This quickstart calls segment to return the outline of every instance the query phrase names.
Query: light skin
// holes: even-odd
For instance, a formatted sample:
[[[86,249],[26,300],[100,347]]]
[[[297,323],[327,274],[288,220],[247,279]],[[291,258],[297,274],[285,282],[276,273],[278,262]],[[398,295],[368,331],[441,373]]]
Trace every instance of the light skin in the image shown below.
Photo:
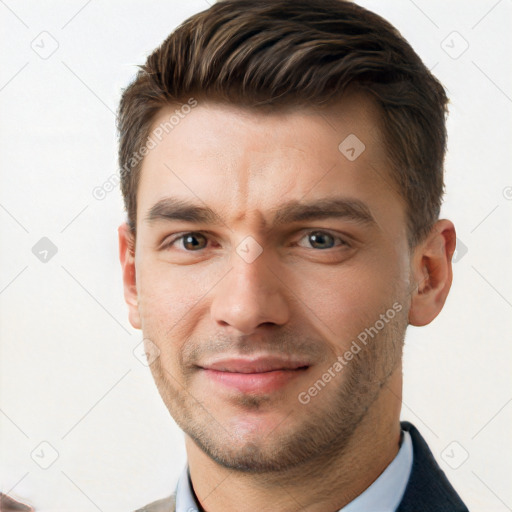
[[[337,511],[363,492],[395,457],[399,449],[402,376],[401,357],[406,325],[426,325],[436,317],[444,305],[452,280],[451,260],[455,247],[455,229],[449,220],[438,220],[428,236],[413,249],[408,246],[406,205],[392,179],[376,106],[362,94],[352,93],[325,111],[301,108],[268,114],[211,102],[200,102],[144,159],[139,186],[135,240],[125,223],[118,228],[125,297],[132,326],[143,331],[148,352],[159,354],[150,367],[165,405],[184,432],[191,478],[195,494],[205,511]],[[297,398],[319,380],[365,329],[374,325],[396,303],[402,307],[306,405]],[[365,143],[365,150],[351,162],[337,147],[351,133]],[[208,209],[209,215],[191,216],[198,211],[176,209],[177,201]],[[168,118],[174,107],[162,110],[153,127]],[[271,372],[255,366],[273,363]]]

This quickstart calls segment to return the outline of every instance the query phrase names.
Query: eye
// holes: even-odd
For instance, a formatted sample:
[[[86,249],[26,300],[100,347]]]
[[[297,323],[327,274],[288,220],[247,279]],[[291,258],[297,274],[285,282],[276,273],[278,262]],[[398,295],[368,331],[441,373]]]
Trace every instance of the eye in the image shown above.
[[[313,248],[323,250],[341,246],[348,245],[345,241],[340,238],[333,235],[325,231],[316,230],[308,232],[304,237],[300,239],[308,238],[309,243]],[[341,242],[339,244],[335,245],[335,240],[339,240]]]
[[[164,244],[163,249],[168,249],[175,245],[177,241],[182,241],[182,246],[186,251],[190,252],[194,252],[203,249],[207,246],[208,242],[206,236],[201,233],[197,232],[189,232],[173,238],[169,241]]]

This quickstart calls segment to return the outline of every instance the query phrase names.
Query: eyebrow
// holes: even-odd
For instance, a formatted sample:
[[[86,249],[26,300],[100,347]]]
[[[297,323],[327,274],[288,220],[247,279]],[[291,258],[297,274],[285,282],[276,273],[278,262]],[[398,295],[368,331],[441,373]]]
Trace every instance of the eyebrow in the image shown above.
[[[377,224],[370,211],[369,207],[362,201],[355,199],[341,198],[335,197],[333,198],[325,198],[309,203],[302,203],[298,201],[289,201],[282,206],[273,210],[275,213],[273,224],[279,226],[284,224],[296,222],[332,218],[343,218],[348,219],[366,224]]]
[[[347,219],[370,225],[378,225],[367,205],[358,199],[338,197],[331,198],[325,198],[311,202],[302,202],[295,200],[290,201],[270,210],[274,215],[272,226],[279,226],[296,222],[333,218]],[[145,218],[146,222],[151,223],[158,221],[181,221],[200,224],[220,225],[225,224],[221,217],[209,207],[178,198],[168,197],[157,202],[148,212]]]

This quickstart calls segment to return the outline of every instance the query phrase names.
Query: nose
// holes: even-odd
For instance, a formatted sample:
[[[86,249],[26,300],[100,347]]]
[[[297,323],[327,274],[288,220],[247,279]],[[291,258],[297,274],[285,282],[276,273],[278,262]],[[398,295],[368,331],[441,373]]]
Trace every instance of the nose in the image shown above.
[[[270,267],[266,257],[262,254],[255,260],[249,263],[234,254],[232,260],[232,268],[215,288],[214,297],[211,304],[211,316],[218,326],[225,328],[230,328],[237,334],[251,335],[258,327],[265,325],[275,325],[282,326],[288,322],[290,314],[288,301],[285,294],[286,286],[278,277],[278,273]]]

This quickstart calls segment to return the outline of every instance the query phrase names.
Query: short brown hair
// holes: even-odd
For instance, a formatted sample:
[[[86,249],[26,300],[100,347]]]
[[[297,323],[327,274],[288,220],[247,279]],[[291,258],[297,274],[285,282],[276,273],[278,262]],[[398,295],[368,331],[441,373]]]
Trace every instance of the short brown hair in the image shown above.
[[[274,110],[287,106],[318,106],[336,102],[349,86],[367,91],[380,105],[384,135],[393,168],[393,178],[407,205],[409,244],[413,246],[424,238],[438,218],[443,194],[443,165],[446,146],[445,119],[448,101],[444,89],[407,42],[394,27],[381,17],[351,2],[343,0],[220,0],[210,8],[193,16],[181,24],[148,58],[133,81],[123,93],[118,113],[119,159],[121,170],[121,186],[130,225],[135,231],[138,186],[142,157],[136,158],[148,138],[156,115],[163,107],[188,101],[192,98],[225,102],[254,109],[270,107]]]

